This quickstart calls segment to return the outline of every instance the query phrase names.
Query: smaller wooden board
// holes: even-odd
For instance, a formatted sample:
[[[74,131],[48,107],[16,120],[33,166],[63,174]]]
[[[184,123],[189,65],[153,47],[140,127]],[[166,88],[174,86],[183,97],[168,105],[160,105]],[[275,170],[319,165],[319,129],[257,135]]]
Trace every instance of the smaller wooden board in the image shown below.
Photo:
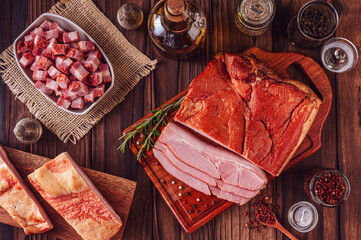
[[[54,237],[69,240],[80,240],[82,239],[76,232],[37,192],[28,181],[27,176],[35,170],[51,160],[51,159],[11,148],[5,147],[4,148],[9,158],[13,163],[22,177],[28,184],[45,209],[54,224],[54,228],[44,234]],[[86,168],[81,168],[107,200],[121,218],[123,222],[123,225],[121,229],[112,239],[121,239],[126,223],[136,186],[136,182],[119,177],[93,170]],[[0,208],[0,222],[17,227],[20,227],[4,209]]]
[[[166,171],[159,163],[150,150],[140,162],[149,177],[179,222],[186,232],[190,233],[196,230],[222,212],[234,204],[233,203],[211,196],[206,195],[191,188],[175,178]],[[321,138],[322,128],[330,110],[332,99],[332,90],[327,76],[319,64],[313,60],[301,54],[289,52],[282,52],[278,53],[268,52],[256,47],[253,47],[244,51],[243,54],[252,56],[263,62],[282,78],[289,79],[287,68],[292,64],[296,64],[303,70],[309,81],[305,82],[321,99],[322,103],[315,119],[308,133],[284,171],[292,167],[309,156],[321,147]],[[130,144],[130,148],[135,155],[137,154],[142,145],[136,145],[137,139]],[[162,106],[172,103],[186,95],[187,89],[170,100]],[[151,113],[125,129],[123,133],[132,130],[133,126],[151,115]],[[268,174],[269,181],[274,178]],[[169,118],[170,120],[174,117],[174,112]]]

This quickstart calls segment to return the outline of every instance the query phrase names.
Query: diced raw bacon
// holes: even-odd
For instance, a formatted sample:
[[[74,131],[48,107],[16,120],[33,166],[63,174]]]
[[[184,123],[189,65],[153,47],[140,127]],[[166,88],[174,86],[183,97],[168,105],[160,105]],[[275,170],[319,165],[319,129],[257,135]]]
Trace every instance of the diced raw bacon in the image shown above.
[[[34,44],[34,40],[32,36],[30,35],[28,35],[24,37],[24,42],[25,46],[31,50],[33,49]]]
[[[33,49],[32,54],[33,52],[33,55],[37,56],[41,56],[44,50],[45,49],[38,46],[34,46]]]
[[[91,86],[95,86],[95,87],[102,83],[102,72],[99,70],[97,70],[97,71],[89,75],[86,80],[86,84],[90,85]]]
[[[78,97],[72,101],[71,107],[73,108],[82,109],[83,109],[84,105],[84,101],[83,97],[80,96]]]
[[[46,94],[52,94],[53,90],[50,89],[45,86],[47,85],[43,84],[45,83],[41,81],[37,81],[34,86],[36,86],[34,87]]]
[[[46,82],[46,87],[52,90],[56,91],[58,89],[58,85],[56,81],[49,78],[48,78]]]
[[[49,30],[52,23],[47,20],[45,20],[40,26],[44,31],[48,31]]]
[[[56,79],[59,74],[60,74],[62,73],[53,66],[52,66],[48,69],[48,73],[49,75],[52,79]]]
[[[65,31],[60,27],[59,27],[58,23],[54,22],[53,22],[50,27],[49,30],[52,30],[57,29],[59,33],[59,36],[61,36],[61,34]]]
[[[94,94],[94,90],[93,88],[89,88],[89,92],[88,94],[84,96],[84,100],[87,102],[94,102],[95,97]]]
[[[58,98],[57,105],[63,108],[68,109],[71,104],[71,101],[67,99],[62,96],[61,96]]]
[[[76,81],[77,81],[76,77],[75,76],[70,74],[70,76],[68,76],[68,77],[71,82]]]
[[[78,50],[75,48],[69,48],[69,49],[66,54],[66,56],[71,58],[75,60],[81,60],[83,56],[83,53]]]
[[[74,63],[70,69],[70,73],[71,73],[80,81],[81,81],[87,77],[89,73],[82,65],[79,61],[78,61]]]
[[[103,73],[102,78],[104,83],[108,83],[112,81],[112,77],[111,77],[109,68],[108,64],[101,64],[100,63],[99,68],[102,72]]]
[[[74,92],[67,89],[62,89],[62,96],[67,99],[71,101],[79,96]]]
[[[100,63],[100,62],[96,55],[91,55],[93,56],[89,56],[86,60],[84,64],[84,67],[90,72],[94,72],[98,67]]]
[[[47,47],[48,43],[48,42],[41,37],[39,36],[35,36],[34,41],[34,45],[37,46],[44,48]]]
[[[63,35],[63,41],[64,43],[68,43],[75,42],[80,40],[79,36],[78,31],[73,31],[75,32],[64,32]]]
[[[69,68],[73,65],[73,61],[69,58],[65,58],[58,66],[58,69],[64,73],[68,74],[69,72]]]
[[[85,52],[87,52],[95,50],[95,49],[94,45],[92,41],[79,41],[78,43],[78,47],[80,51]]]
[[[66,53],[66,52],[68,45],[66,44],[53,44],[52,48],[52,52],[55,56],[60,55],[65,55]]]
[[[68,78],[65,74],[60,73],[57,77],[56,80],[60,88],[65,89],[67,89],[69,85],[70,82]]]
[[[101,60],[102,56],[100,51],[97,49],[88,53],[87,57],[94,56],[95,56],[99,59],[97,60]]]
[[[39,70],[35,70],[33,73],[32,78],[35,80],[40,80],[45,81],[47,77],[48,74],[47,71]]]
[[[72,81],[69,87],[69,90],[74,92],[79,96],[84,96],[88,94],[89,92],[88,87],[84,84],[81,82],[77,81],[73,81],[73,83]]]
[[[59,65],[67,58],[64,56],[58,56],[57,58],[56,56],[55,63],[56,68],[60,69],[59,68]]]
[[[31,71],[36,71],[38,68],[35,67],[35,63],[38,61],[39,57],[40,56],[35,56],[35,59],[33,63],[30,68]]]
[[[55,38],[51,38],[53,39],[49,40],[49,43],[45,50],[43,51],[42,55],[48,58],[55,59],[53,53],[52,55],[52,51],[53,45],[57,43],[56,39]]]
[[[35,40],[34,39],[31,35],[28,35],[24,37],[24,41],[25,43],[31,41]]]
[[[57,96],[61,96],[62,94],[62,90],[59,86],[55,91],[55,95]]]
[[[97,97],[102,97],[104,93],[105,89],[105,84],[102,84],[98,86],[99,87],[94,88],[94,96]]]
[[[42,37],[47,40],[51,39],[52,38],[58,38],[58,33],[59,35],[58,29],[55,29],[51,30],[42,32]]]
[[[69,43],[71,49],[72,48],[78,49],[78,47],[77,43],[73,42],[71,43]]]
[[[53,65],[53,63],[45,57],[41,56],[40,55],[38,59],[35,63],[34,67],[35,67],[39,69],[46,70],[52,65]]]
[[[19,62],[24,68],[28,66],[33,62],[35,58],[32,54],[31,52],[28,52],[24,54],[19,61]]]
[[[31,36],[35,39],[36,36],[42,36],[43,29],[41,27],[37,27],[39,28],[36,28],[31,32],[30,33]]]
[[[20,40],[17,44],[17,52],[18,54],[22,54],[29,51],[31,50],[25,45],[23,40]]]

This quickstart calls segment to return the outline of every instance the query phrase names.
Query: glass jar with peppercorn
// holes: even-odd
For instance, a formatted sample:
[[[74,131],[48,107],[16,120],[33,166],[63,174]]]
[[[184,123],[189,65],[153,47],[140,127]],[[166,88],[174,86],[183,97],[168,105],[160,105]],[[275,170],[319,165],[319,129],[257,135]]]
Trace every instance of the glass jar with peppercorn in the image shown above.
[[[339,20],[337,11],[332,5],[327,2],[321,1],[310,1],[301,7],[301,8],[298,12],[297,16],[293,17],[290,22],[287,29],[288,37],[292,44],[305,49],[314,48],[320,46],[324,40],[330,37],[335,31],[338,25]]]
[[[310,172],[310,173],[305,179],[304,184],[304,188],[306,193],[314,202],[322,205],[328,207],[333,207],[340,206],[344,201],[348,199],[351,189],[350,184],[346,176],[337,170],[333,169],[324,168],[322,169],[316,169]]]

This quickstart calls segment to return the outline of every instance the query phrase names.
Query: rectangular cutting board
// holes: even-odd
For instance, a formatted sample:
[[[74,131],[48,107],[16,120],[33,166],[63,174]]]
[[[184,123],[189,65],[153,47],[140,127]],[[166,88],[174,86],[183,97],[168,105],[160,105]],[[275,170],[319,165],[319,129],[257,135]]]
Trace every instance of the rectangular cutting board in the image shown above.
[[[194,231],[211,220],[216,216],[228,208],[233,205],[233,203],[200,193],[174,178],[174,177],[167,173],[150,151],[145,154],[145,156],[140,162],[153,183],[179,222],[186,232],[190,233]],[[296,64],[303,70],[309,81],[304,83],[313,89],[323,102],[315,119],[307,135],[290,162],[284,171],[295,165],[316,151],[321,147],[321,138],[322,128],[326,118],[330,110],[332,99],[332,91],[327,76],[321,67],[313,60],[301,54],[289,52],[274,53],[264,51],[257,47],[253,47],[243,52],[243,54],[252,56],[264,62],[278,74],[282,78],[288,78],[287,69],[291,64]],[[162,106],[169,104],[183,97],[188,92],[185,90],[167,102]],[[132,152],[136,155],[141,146],[136,144],[136,140],[129,145]],[[124,133],[132,130],[133,125],[152,115],[149,114],[126,129]],[[268,175],[269,179],[272,180],[272,176]],[[169,118],[171,121],[173,114]]]
[[[13,163],[22,177],[27,182],[31,189],[44,207],[49,216],[54,224],[54,228],[44,234],[62,239],[71,240],[80,240],[82,239],[70,225],[36,192],[27,179],[26,176],[52,159],[14,149],[5,146],[4,148],[9,158]],[[93,170],[86,168],[81,168],[107,200],[121,218],[123,222],[123,225],[121,229],[112,239],[121,239],[126,223],[132,201],[136,186],[136,182],[119,177]],[[0,208],[0,222],[17,227],[20,227],[10,216],[4,209]]]

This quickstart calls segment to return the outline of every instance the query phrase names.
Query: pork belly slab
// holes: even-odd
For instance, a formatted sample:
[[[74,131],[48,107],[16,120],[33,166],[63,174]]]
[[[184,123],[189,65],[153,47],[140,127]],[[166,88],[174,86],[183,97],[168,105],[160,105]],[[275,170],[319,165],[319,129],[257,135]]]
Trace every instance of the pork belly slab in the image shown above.
[[[167,171],[176,178],[197,190],[209,195],[212,194],[220,198],[240,204],[244,204],[259,193],[260,189],[264,187],[267,182],[267,178],[261,169],[256,165],[225,149],[218,147],[200,139],[184,127],[171,121],[164,129],[160,137],[154,146],[153,153],[165,169]]]
[[[28,187],[9,159],[4,149],[0,145],[0,206],[6,210],[9,214],[24,230],[27,235],[42,233],[53,228],[53,224],[44,209]]]
[[[86,240],[104,240],[109,239],[115,235],[120,229],[122,225],[122,221],[110,205],[80,168],[70,156],[68,153],[62,153],[54,159],[32,173],[28,177],[31,183],[34,187],[49,204],[74,228],[81,237]]]
[[[187,94],[174,119],[178,122],[192,129],[196,132],[253,162],[274,176],[278,176],[288,163],[308,132],[318,111],[321,101],[310,88],[298,81],[281,79],[275,74],[256,60],[248,56],[224,53],[216,56],[207,66],[202,73],[195,78],[190,85]]]

